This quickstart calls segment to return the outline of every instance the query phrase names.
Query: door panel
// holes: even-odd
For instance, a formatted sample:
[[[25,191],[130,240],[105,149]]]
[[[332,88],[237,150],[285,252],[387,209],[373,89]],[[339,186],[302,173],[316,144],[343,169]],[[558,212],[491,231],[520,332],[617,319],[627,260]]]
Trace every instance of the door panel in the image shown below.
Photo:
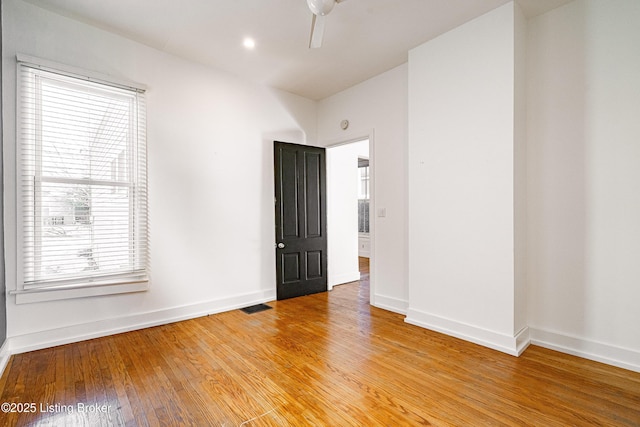
[[[283,299],[326,291],[327,287],[326,194],[325,159],[325,150],[322,148],[279,142],[274,143],[276,234],[276,244],[277,298]]]
[[[282,266],[283,276],[282,280],[284,284],[297,283],[300,279],[300,260],[299,253],[284,253],[281,258],[282,262]]]
[[[297,182],[298,168],[298,152],[287,150],[281,150],[282,157],[280,161],[281,179],[287,185],[281,185],[282,215],[281,223],[282,227],[282,237],[295,238],[300,236],[298,201],[298,191],[297,186],[291,184]]]
[[[322,233],[321,230],[322,222],[320,218],[321,213],[320,196],[320,182],[321,178],[320,171],[320,155],[313,153],[304,153],[306,173],[305,179],[306,199],[306,233],[305,237],[320,237]]]
[[[322,260],[322,253],[319,251],[314,251],[312,252],[307,252],[307,279],[317,278],[322,276],[323,269]]]

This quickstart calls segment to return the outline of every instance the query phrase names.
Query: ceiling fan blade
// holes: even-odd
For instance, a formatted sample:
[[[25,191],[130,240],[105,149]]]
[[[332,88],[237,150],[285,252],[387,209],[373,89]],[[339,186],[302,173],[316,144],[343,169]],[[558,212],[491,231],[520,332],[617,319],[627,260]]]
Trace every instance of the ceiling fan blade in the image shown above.
[[[310,41],[309,48],[317,48],[321,47],[323,37],[325,21],[326,16],[320,16],[313,14]]]

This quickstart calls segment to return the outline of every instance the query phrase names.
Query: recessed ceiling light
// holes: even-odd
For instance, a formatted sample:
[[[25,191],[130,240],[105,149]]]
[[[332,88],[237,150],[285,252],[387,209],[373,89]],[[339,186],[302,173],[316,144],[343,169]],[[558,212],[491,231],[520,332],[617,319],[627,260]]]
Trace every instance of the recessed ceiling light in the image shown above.
[[[243,42],[243,46],[248,49],[254,49],[255,47],[255,42],[252,38],[248,37],[246,38],[245,38]]]

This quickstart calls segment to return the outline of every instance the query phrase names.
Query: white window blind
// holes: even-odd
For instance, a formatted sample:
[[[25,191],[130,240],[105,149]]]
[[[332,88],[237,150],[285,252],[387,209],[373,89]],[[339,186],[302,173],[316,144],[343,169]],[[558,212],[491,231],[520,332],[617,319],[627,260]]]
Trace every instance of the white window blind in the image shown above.
[[[18,126],[20,150],[19,160],[21,243],[23,289],[90,286],[148,281],[148,238],[145,101],[143,91],[92,80],[27,63],[18,63],[19,88],[18,92],[19,120]]]

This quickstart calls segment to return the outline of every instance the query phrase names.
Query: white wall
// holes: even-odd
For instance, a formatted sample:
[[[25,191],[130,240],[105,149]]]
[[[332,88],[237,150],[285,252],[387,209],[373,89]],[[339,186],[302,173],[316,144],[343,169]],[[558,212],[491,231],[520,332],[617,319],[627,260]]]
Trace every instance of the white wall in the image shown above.
[[[16,289],[15,172],[15,56],[18,52],[147,84],[152,283],[149,292],[31,304],[15,305],[13,296],[7,297],[8,335],[13,349],[19,351],[247,305],[275,298],[274,212],[273,203],[273,139],[299,143],[313,143],[316,135],[316,103],[296,96],[249,84],[232,76],[188,62],[120,37],[46,11],[21,1],[3,1],[4,25],[4,121],[7,242],[7,289]]]
[[[326,153],[327,157],[327,213],[328,259],[329,269],[328,284],[330,288],[336,285],[356,281],[360,278],[358,259],[358,157],[368,157],[369,140],[328,148]]]
[[[407,322],[444,332],[514,354],[518,353],[526,343],[518,342],[515,313],[515,174],[515,40],[516,12],[514,3],[509,3],[410,51],[409,59],[409,307]]]
[[[406,179],[407,119],[407,68],[405,64],[373,78],[333,96],[320,101],[318,108],[318,142],[325,146],[345,141],[371,137],[373,148],[370,153],[370,161],[372,165],[373,201],[371,216],[373,243],[371,258],[371,305],[402,313],[406,312],[407,302],[407,235],[406,224],[407,183]],[[350,120],[350,128],[345,132],[339,127],[342,119]],[[377,217],[375,209],[386,208],[386,217]]]
[[[528,213],[529,217],[528,248],[528,307],[532,341],[553,348],[640,371],[640,311],[637,306],[640,298],[640,105],[640,4],[637,0],[579,0],[529,21],[528,100]]]

